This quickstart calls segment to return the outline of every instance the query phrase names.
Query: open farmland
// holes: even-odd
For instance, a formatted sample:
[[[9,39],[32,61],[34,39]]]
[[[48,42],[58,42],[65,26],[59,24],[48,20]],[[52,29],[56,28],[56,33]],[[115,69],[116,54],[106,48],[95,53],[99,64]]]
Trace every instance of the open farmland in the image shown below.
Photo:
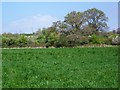
[[[87,87],[88,88],[93,88],[91,87],[98,88],[102,88],[100,87],[109,88],[117,88],[118,86],[118,48],[116,47],[102,47],[100,48],[53,48],[43,49],[45,48],[39,49],[3,49],[2,54],[3,64],[2,62],[3,70],[3,88],[18,88],[22,87],[27,88],[31,87],[38,88],[45,88],[49,87],[51,88],[66,87],[83,88]]]

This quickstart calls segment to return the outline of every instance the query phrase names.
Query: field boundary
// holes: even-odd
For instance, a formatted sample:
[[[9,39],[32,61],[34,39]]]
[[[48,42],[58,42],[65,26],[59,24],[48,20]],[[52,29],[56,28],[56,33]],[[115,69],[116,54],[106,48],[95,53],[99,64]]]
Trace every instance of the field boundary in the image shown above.
[[[119,47],[120,45],[84,45],[86,46],[82,46],[70,47],[58,47],[61,48],[93,48],[96,47],[94,48],[101,47]],[[38,49],[42,48],[40,49],[45,48],[47,47],[11,47],[9,48],[0,48],[1,49],[37,49],[40,48]],[[48,47],[51,48],[57,48],[55,47],[51,46],[53,47]]]

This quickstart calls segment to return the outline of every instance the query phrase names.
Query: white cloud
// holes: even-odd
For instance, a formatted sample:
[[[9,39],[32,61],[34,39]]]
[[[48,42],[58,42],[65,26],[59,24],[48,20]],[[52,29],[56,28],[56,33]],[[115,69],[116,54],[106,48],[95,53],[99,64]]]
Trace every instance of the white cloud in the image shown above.
[[[48,27],[52,25],[52,22],[54,22],[58,20],[58,18],[47,15],[41,15],[39,14],[34,16],[29,16],[29,17],[18,20],[11,22],[7,25],[6,24],[4,28],[3,26],[3,32],[20,33],[31,33],[36,31],[40,28]]]

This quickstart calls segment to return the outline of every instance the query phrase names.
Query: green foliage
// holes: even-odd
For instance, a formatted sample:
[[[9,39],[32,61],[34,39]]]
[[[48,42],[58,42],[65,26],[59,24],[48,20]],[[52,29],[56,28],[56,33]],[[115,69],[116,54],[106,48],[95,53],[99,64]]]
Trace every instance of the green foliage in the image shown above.
[[[36,39],[37,39],[37,36],[33,35],[25,37],[27,38],[27,45],[32,47],[33,46],[38,46],[39,44]]]
[[[108,48],[68,48],[50,49],[52,48],[44,49],[3,49],[2,52],[2,67],[3,65],[2,72],[2,81],[3,88],[118,88],[118,51],[117,53],[118,49],[117,47],[112,47]]]
[[[85,36],[91,36],[91,35],[96,33],[96,29],[93,28],[89,26],[85,26],[83,30],[81,30],[82,35]]]
[[[20,47],[25,47],[26,46],[28,42],[26,37],[23,35],[22,35],[18,38],[17,43],[17,45]]]
[[[3,47],[7,47],[7,46],[11,47],[15,46],[16,42],[16,39],[13,37],[10,38],[4,37],[2,39],[2,45]]]
[[[105,42],[105,38],[100,36],[98,36],[94,34],[91,36],[91,37],[90,41],[94,44],[104,44]]]
[[[55,43],[55,47],[65,47],[66,45],[66,35],[64,34],[60,34],[59,37],[58,41]]]
[[[83,14],[80,12],[73,11],[73,12],[68,13],[65,17],[65,22],[70,25],[73,26],[71,27],[77,29],[75,30],[80,30],[81,25],[85,22],[84,21],[82,17],[83,17]]]
[[[27,35],[13,34],[3,34],[2,37],[2,47],[20,47],[33,46],[36,44],[37,46],[36,41],[36,36],[31,35]]]
[[[107,25],[106,21],[107,23],[108,19],[108,16],[107,18],[104,12],[95,8],[91,8],[93,9],[89,9],[83,12],[84,13],[83,16],[86,21],[86,22],[88,25],[89,26],[93,28],[97,31],[102,31],[108,28]]]
[[[71,35],[66,36],[66,43],[68,44],[65,44],[69,47],[77,46],[80,45],[80,41],[81,37],[80,35],[73,34],[69,34]]]
[[[80,41],[80,45],[90,44],[89,43],[89,37],[84,36],[82,37],[81,37]]]
[[[37,37],[38,42],[43,44],[47,47],[52,46],[57,46],[54,44],[57,44],[59,37],[58,33],[51,27],[52,28],[44,29],[38,38]]]
[[[120,45],[120,37],[116,36],[118,37],[113,38],[112,40],[112,44],[115,45]]]

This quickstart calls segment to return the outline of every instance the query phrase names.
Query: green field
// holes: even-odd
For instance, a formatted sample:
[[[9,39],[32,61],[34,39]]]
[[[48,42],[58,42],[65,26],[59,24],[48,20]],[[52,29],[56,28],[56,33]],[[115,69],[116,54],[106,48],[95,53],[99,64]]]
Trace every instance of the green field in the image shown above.
[[[99,48],[95,47],[97,48],[62,48],[34,49],[3,49],[2,54],[3,64],[2,62],[3,70],[3,88],[20,88],[18,87],[27,88],[31,87],[38,88],[60,88],[64,87],[69,88],[67,87],[74,88],[86,88],[84,87],[91,88],[117,88],[118,86],[118,48],[116,47],[105,47]]]

